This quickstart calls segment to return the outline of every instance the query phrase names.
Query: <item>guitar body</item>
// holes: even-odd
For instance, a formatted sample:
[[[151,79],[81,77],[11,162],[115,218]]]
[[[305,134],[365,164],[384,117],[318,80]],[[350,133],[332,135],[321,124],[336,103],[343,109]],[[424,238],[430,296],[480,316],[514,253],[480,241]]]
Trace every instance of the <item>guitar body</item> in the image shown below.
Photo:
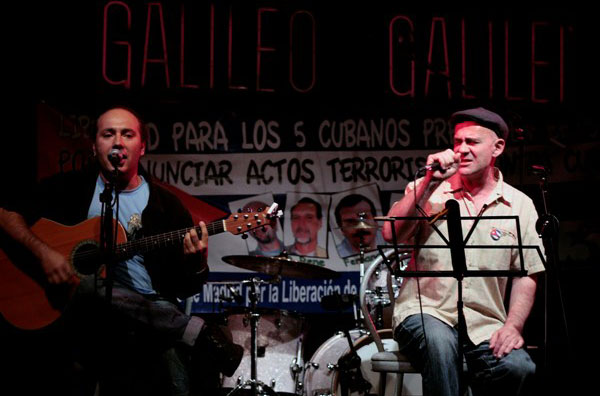
[[[44,218],[35,223],[30,229],[37,237],[49,246],[64,255],[75,270],[76,275],[69,284],[57,285],[49,285],[37,259],[18,243],[11,241],[0,249],[0,311],[6,321],[19,328],[29,330],[41,329],[58,319],[79,282],[81,277],[98,273],[104,270],[99,253],[99,247],[101,219],[98,217],[89,219],[74,226],[66,226]],[[181,244],[185,235],[191,228],[168,232],[127,242],[125,230],[117,223],[115,251],[119,260],[138,254],[144,254],[160,248]],[[273,203],[269,208],[255,212],[232,214],[226,219],[216,221],[207,225],[208,236],[227,231],[237,236],[255,228],[274,223],[283,212],[277,210],[277,204]],[[202,230],[198,227],[193,227],[200,235]]]
[[[93,274],[99,270],[100,266],[97,255],[100,236],[100,218],[92,218],[73,226],[66,226],[47,219],[42,218],[32,226],[31,230],[40,239],[48,245],[65,256],[76,271],[76,275],[70,284],[57,286],[49,285],[38,261],[30,254],[18,248],[14,249],[8,247],[0,251],[0,311],[7,321],[18,328],[29,330],[39,329],[50,324],[60,317],[65,304],[77,285],[81,276]],[[120,244],[126,240],[126,235],[124,230],[119,224],[117,232],[117,240]],[[91,256],[94,260],[80,260],[81,256]]]

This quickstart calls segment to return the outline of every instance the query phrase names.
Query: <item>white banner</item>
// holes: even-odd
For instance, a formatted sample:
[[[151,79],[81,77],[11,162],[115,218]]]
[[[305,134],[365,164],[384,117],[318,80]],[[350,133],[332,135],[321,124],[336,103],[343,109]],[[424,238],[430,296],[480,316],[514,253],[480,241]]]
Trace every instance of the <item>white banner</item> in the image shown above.
[[[404,150],[402,151],[330,151],[206,154],[150,154],[142,158],[142,165],[154,176],[195,196],[211,195],[260,194],[268,192],[276,194],[298,191],[309,193],[332,193],[350,189],[374,182],[383,190],[403,190],[408,181],[412,180],[419,167],[424,165],[426,157],[431,151],[421,150]]]

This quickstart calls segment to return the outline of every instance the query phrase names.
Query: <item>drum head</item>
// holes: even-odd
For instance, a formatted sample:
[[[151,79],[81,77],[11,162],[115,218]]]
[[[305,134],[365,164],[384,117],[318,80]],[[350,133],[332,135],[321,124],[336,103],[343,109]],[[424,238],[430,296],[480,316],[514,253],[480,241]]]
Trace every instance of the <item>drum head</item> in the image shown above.
[[[295,394],[297,380],[289,367],[294,363],[298,355],[303,356],[303,339],[306,329],[304,318],[290,311],[260,309],[258,312],[259,316],[257,330],[257,359],[256,364],[257,380],[270,387],[279,394]],[[251,321],[248,309],[228,311],[226,318],[226,325],[231,332],[234,342],[244,347],[244,354],[241,362],[235,373],[230,377],[223,377],[222,388],[231,390],[239,384],[251,379]]]
[[[341,388],[339,382],[340,376],[336,366],[340,358],[350,351],[347,339],[343,334],[336,334],[319,347],[312,357],[305,373],[304,382],[306,396],[321,395],[341,396]],[[355,329],[350,331],[350,336],[361,360],[361,372],[363,376],[372,386],[369,393],[378,395],[379,381],[379,374],[371,371],[371,356],[377,352],[377,348],[371,337],[361,330]],[[392,351],[398,349],[397,344],[392,338],[392,329],[379,330],[378,332],[384,344],[385,349]],[[393,394],[395,376],[387,375],[386,395]],[[358,396],[359,392],[351,392],[350,396]]]

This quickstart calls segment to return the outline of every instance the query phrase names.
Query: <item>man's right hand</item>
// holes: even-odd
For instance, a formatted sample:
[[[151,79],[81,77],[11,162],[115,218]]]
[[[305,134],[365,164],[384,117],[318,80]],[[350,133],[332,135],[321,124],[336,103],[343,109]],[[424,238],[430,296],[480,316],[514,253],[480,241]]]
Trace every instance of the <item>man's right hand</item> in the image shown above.
[[[54,284],[64,283],[72,280],[75,281],[73,277],[74,271],[65,256],[50,247],[33,234],[21,214],[0,207],[0,229],[2,229],[17,242],[21,244],[37,257],[49,283]]]
[[[63,254],[49,247],[46,247],[40,257],[42,269],[43,269],[50,284],[58,284],[67,282],[71,280],[74,273],[73,269]]]
[[[458,170],[460,162],[460,154],[455,152],[450,149],[445,150],[445,151],[432,154],[428,156],[426,164],[428,165],[432,164],[436,162],[440,164],[441,170],[428,171],[428,175],[429,175],[435,180],[443,180],[447,179],[455,174]]]

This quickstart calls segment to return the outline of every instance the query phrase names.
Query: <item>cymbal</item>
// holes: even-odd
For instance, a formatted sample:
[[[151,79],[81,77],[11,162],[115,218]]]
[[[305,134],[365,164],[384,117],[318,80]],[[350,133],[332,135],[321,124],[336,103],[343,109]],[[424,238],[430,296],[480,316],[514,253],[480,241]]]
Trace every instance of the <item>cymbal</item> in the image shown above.
[[[247,255],[231,255],[222,257],[223,261],[234,266],[270,275],[312,279],[333,278],[339,277],[339,273],[330,269],[311,264],[295,261],[285,257],[245,256]]]

